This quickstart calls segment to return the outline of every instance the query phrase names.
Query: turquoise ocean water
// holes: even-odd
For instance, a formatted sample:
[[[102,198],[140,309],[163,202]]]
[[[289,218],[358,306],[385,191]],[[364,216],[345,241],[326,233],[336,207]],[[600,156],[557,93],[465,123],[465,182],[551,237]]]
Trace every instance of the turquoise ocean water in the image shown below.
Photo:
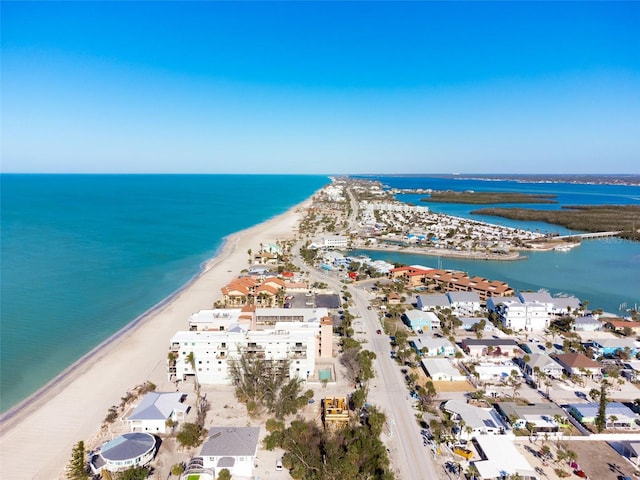
[[[185,284],[200,271],[200,264],[215,255],[226,235],[249,227],[284,212],[330,182],[326,176],[240,175],[20,175],[4,174],[0,176],[1,198],[0,385],[0,409],[6,410],[35,391],[92,348]]]
[[[458,259],[388,252],[355,251],[373,258],[408,264],[415,264],[463,271],[486,278],[507,281],[512,287],[522,290],[536,290],[545,289],[554,294],[571,294],[589,302],[590,308],[601,308],[610,313],[625,315],[628,308],[640,309],[640,243],[611,238],[598,240],[584,240],[581,245],[568,252],[526,252],[527,260],[508,262]],[[556,183],[543,183],[507,180],[495,180],[487,181],[454,177],[414,176],[409,177],[395,176],[364,177],[380,181],[388,187],[403,188],[466,191],[464,190],[557,194],[557,204],[512,205],[525,208],[560,208],[564,205],[640,204],[640,186],[622,185],[574,184],[560,181]],[[398,200],[430,207],[432,211],[509,226],[562,234],[572,233],[565,228],[540,222],[523,222],[494,217],[486,217],[469,213],[483,206],[461,204],[421,203],[420,199],[427,195],[403,194],[397,196]]]

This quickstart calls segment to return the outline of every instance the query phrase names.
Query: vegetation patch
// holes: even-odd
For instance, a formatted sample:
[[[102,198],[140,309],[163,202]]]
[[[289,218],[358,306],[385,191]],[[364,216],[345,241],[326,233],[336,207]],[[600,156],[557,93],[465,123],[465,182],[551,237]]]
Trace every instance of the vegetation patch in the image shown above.
[[[489,204],[512,203],[558,203],[555,199],[557,195],[547,194],[532,194],[505,192],[477,192],[467,191],[463,192],[451,191],[440,191],[431,193],[429,197],[422,198],[420,202],[452,203],[475,204]]]
[[[564,206],[559,210],[542,210],[515,208],[486,208],[473,211],[470,213],[507,218],[513,220],[540,221],[556,225],[560,225],[572,230],[591,232],[599,232],[620,231],[619,237],[634,240],[640,240],[640,236],[637,231],[640,226],[640,206],[634,205],[602,205],[598,206]]]

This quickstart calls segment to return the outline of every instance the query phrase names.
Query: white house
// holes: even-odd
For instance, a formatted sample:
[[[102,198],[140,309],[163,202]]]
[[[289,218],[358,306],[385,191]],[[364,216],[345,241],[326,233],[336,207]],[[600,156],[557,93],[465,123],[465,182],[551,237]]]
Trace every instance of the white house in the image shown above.
[[[154,436],[148,433],[142,432],[134,432],[121,435],[107,442],[99,448],[95,454],[90,458],[90,466],[94,474],[98,474],[104,470],[115,472],[126,470],[130,468],[141,467],[146,465],[154,458],[158,445]]]
[[[222,469],[227,468],[233,477],[239,477],[248,478],[252,477],[252,472],[256,459],[260,429],[260,427],[214,427],[209,430],[206,442],[202,446],[200,453],[202,460],[202,466],[213,471],[216,479]]]
[[[488,299],[487,304],[487,308],[496,312],[504,326],[515,331],[538,331],[543,330],[549,326],[550,318],[550,308],[548,304],[539,302],[521,302],[519,296],[509,300],[503,300],[499,303],[495,300]]]
[[[461,374],[459,370],[453,366],[449,359],[441,358],[425,358],[421,363],[427,375],[431,377],[432,380],[437,381],[466,381],[466,376]]]
[[[409,310],[404,313],[408,326],[413,330],[431,331],[440,328],[440,320],[436,314],[430,311],[426,312],[421,310]]]
[[[636,423],[638,416],[630,408],[619,402],[608,402],[605,411],[605,416],[606,428],[627,429],[636,429],[640,428]],[[591,424],[595,423],[599,408],[599,402],[594,402],[583,404],[571,404],[567,407],[570,414],[583,424]]]
[[[586,332],[600,331],[602,328],[602,323],[596,317],[590,316],[582,316],[575,318],[572,327],[573,331],[588,331]]]
[[[430,311],[447,308],[450,308],[450,303],[449,297],[445,294],[422,294],[416,296],[417,304],[417,308],[423,311]]]
[[[501,480],[505,478],[513,478],[516,474],[523,478],[532,480],[540,478],[534,469],[523,455],[518,450],[511,439],[506,436],[486,435],[475,437],[477,449],[483,460],[471,462],[479,472],[478,480]]]
[[[448,339],[440,337],[434,337],[430,335],[418,335],[417,337],[413,342],[415,347],[418,352],[422,353],[424,348],[425,350],[424,356],[431,357],[440,356],[451,357],[455,355],[456,350],[453,344]]]
[[[450,304],[453,310],[456,315],[471,315],[481,310],[481,303],[480,298],[476,292],[450,292],[446,294],[450,301]]]
[[[468,440],[480,435],[497,435],[504,434],[508,428],[495,409],[491,408],[482,408],[457,400],[449,400],[443,405],[442,409],[452,414],[452,420],[465,424],[463,428],[460,432],[460,437]]]
[[[533,353],[529,355],[529,361],[524,364],[525,373],[530,376],[533,375],[537,368],[541,372],[548,376],[558,379],[562,378],[563,371],[563,367],[551,357],[546,354],[540,353]]]
[[[323,247],[330,249],[334,248],[338,249],[342,249],[347,248],[348,244],[348,237],[340,235],[330,235],[328,236],[324,236],[320,245]]]
[[[177,422],[185,417],[189,407],[184,401],[187,395],[181,392],[148,392],[142,399],[125,421],[129,423],[131,432],[146,432],[167,433],[169,429],[166,424],[167,420],[171,420]]]

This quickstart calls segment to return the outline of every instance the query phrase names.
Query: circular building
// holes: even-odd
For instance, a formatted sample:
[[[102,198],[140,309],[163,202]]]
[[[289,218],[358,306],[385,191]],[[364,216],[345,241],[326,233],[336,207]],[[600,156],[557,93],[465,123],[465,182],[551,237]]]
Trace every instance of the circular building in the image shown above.
[[[113,472],[146,465],[153,459],[156,452],[156,438],[149,433],[135,432],[121,435],[103,445],[100,452],[91,459],[91,464],[93,471],[97,473],[103,469],[105,469]]]

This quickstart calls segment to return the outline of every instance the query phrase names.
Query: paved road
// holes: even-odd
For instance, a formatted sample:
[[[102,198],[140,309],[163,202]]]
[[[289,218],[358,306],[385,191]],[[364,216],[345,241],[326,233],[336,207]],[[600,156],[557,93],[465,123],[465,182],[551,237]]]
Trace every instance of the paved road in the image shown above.
[[[371,296],[364,286],[348,285],[355,306],[349,310],[353,314],[359,316],[354,322],[361,322],[355,330],[364,332],[358,334],[357,338],[366,340],[364,348],[376,353],[377,358],[375,362],[376,378],[371,382],[368,400],[382,410],[387,416],[389,429],[387,441],[391,452],[390,457],[398,479],[436,479],[442,477],[442,471],[438,471],[429,446],[425,448],[415,416],[416,411],[412,407],[400,368],[390,356],[391,348],[388,335],[375,333],[377,329],[382,329],[377,310],[367,310]],[[301,260],[295,258],[294,263],[303,270],[310,270],[311,281],[321,281],[327,283],[329,287],[339,293],[344,286],[335,273],[318,270],[303,265]]]
[[[367,310],[370,298],[369,294],[359,287],[348,287],[354,298],[355,308],[361,315],[367,341],[365,348],[375,352],[377,356],[376,365],[376,377],[371,383],[369,401],[383,410],[387,416],[390,434],[389,444],[392,452],[391,458],[400,479],[434,479],[439,478],[430,448],[424,446],[415,417],[416,411],[411,407],[412,401],[408,394],[400,368],[390,356],[391,346],[387,335],[374,333],[381,327],[377,311]]]

